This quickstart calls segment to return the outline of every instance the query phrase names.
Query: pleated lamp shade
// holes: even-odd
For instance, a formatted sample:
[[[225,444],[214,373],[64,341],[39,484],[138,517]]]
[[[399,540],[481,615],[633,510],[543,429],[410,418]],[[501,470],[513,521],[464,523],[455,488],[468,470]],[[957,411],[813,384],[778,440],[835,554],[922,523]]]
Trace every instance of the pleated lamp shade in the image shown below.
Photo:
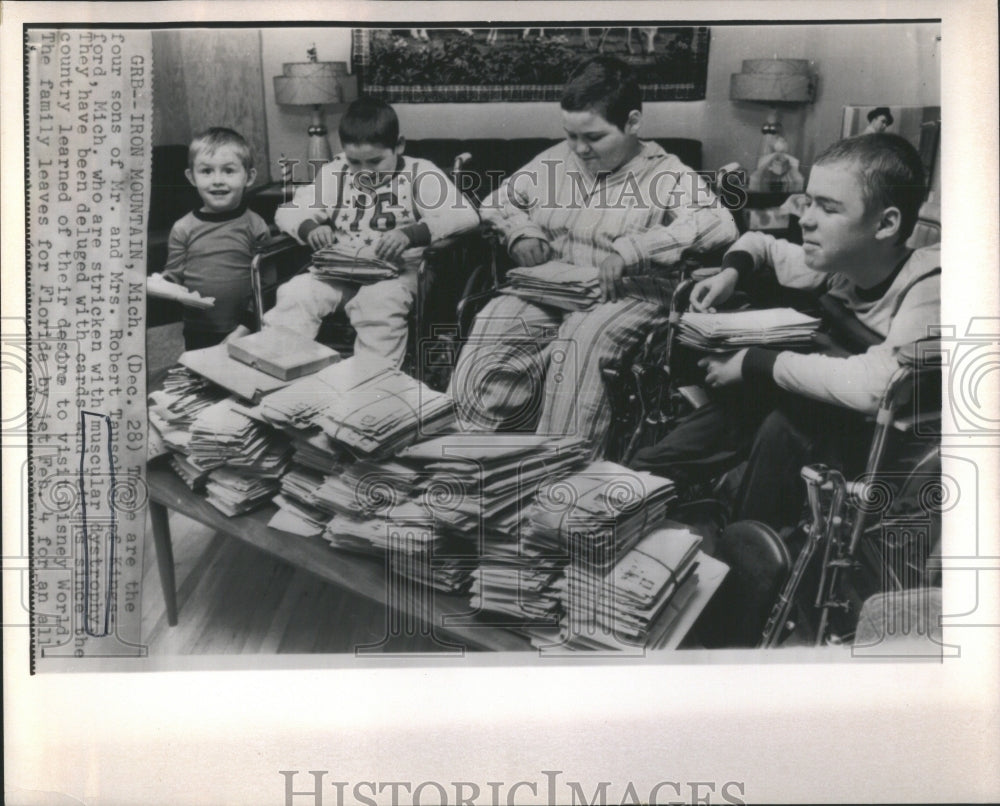
[[[343,85],[347,75],[347,64],[342,62],[311,62],[287,63],[283,64],[283,75],[273,77],[276,100],[280,105],[309,106],[344,103]]]
[[[808,103],[813,100],[815,91],[815,79],[810,71],[808,60],[781,58],[743,60],[741,73],[731,74],[730,93],[730,100],[770,103]]]

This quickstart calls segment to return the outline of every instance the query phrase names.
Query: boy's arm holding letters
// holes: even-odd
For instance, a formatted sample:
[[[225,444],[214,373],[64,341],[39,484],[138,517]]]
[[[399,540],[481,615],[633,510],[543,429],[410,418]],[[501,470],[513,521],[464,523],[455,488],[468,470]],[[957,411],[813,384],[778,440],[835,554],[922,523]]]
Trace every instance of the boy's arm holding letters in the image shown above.
[[[671,200],[664,214],[665,223],[640,231],[627,232],[614,241],[614,248],[624,262],[626,275],[649,274],[655,266],[666,267],[676,266],[688,252],[703,253],[722,248],[735,241],[739,234],[732,214],[720,204],[704,179],[678,161],[669,158],[665,161],[672,170],[652,175],[659,177],[655,197]],[[663,176],[676,176],[673,186],[662,180]]]
[[[424,246],[441,239],[476,227],[479,222],[479,215],[470,201],[466,199],[447,175],[431,162],[418,158],[413,164],[413,212],[416,222],[399,228],[408,237],[410,246]]]
[[[722,385],[742,380],[758,384],[771,384],[785,390],[837,405],[868,413],[876,411],[881,396],[897,368],[900,349],[927,335],[929,325],[940,320],[940,290],[938,277],[927,277],[908,291],[889,321],[885,340],[857,355],[838,357],[814,353],[804,354],[753,347],[723,359],[703,359],[709,384]],[[736,243],[723,260],[723,272],[694,286],[691,295],[691,306],[696,311],[714,310],[714,306],[725,302],[748,273],[770,266],[783,286],[821,290],[829,276],[805,266],[802,247],[761,233],[748,232]]]
[[[520,265],[530,266],[542,263],[551,258],[552,250],[545,230],[532,220],[529,211],[539,203],[539,183],[534,177],[543,176],[547,166],[540,158],[549,155],[547,150],[504,181],[484,202],[481,209],[482,218],[500,234],[504,245]]]
[[[296,239],[299,243],[316,248],[332,245],[334,238],[334,232],[331,223],[343,200],[343,184],[347,179],[347,165],[341,154],[320,168],[313,183],[297,188],[291,201],[278,207],[275,214],[275,223],[279,229]]]

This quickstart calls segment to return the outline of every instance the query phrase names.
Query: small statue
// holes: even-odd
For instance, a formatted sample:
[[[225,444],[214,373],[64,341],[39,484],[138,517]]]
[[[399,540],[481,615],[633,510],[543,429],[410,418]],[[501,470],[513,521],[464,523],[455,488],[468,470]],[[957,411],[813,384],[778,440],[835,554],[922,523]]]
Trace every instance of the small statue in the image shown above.
[[[882,133],[889,127],[893,125],[894,119],[888,107],[876,107],[867,114],[868,125],[862,134]]]
[[[804,179],[799,170],[799,160],[787,153],[788,145],[784,137],[778,135],[773,137],[770,152],[759,159],[756,170],[750,175],[749,190],[756,192],[784,192],[791,193],[803,191]]]

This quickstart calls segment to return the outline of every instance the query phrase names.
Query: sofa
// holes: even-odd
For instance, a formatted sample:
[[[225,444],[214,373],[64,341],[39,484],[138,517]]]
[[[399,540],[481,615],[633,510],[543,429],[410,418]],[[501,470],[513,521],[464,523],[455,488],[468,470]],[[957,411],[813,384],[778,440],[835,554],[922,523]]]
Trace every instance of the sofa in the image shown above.
[[[458,156],[467,155],[456,178],[457,184],[473,199],[480,201],[508,175],[524,165],[542,151],[561,141],[553,138],[482,138],[466,139],[431,138],[406,141],[406,153],[431,161],[451,175]],[[169,232],[174,222],[200,204],[197,192],[186,180],[184,172],[187,167],[187,145],[160,145],[153,148],[151,180],[151,199],[149,217],[147,274],[162,271],[166,261]],[[695,170],[702,168],[701,141],[682,138],[654,138],[657,143]],[[282,194],[273,191],[279,186],[274,183],[252,187],[248,195],[248,205],[271,224]],[[179,321],[181,317],[180,304],[150,297],[147,307],[147,326],[153,326]]]

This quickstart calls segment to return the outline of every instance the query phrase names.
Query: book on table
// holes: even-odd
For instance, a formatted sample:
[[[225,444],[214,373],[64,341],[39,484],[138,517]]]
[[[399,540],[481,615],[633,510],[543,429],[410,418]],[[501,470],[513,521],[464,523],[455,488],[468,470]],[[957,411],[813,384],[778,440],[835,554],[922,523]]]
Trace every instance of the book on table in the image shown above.
[[[339,352],[285,327],[271,325],[257,332],[231,340],[227,344],[228,354],[234,359],[274,377],[287,381],[314,373],[340,360]]]

